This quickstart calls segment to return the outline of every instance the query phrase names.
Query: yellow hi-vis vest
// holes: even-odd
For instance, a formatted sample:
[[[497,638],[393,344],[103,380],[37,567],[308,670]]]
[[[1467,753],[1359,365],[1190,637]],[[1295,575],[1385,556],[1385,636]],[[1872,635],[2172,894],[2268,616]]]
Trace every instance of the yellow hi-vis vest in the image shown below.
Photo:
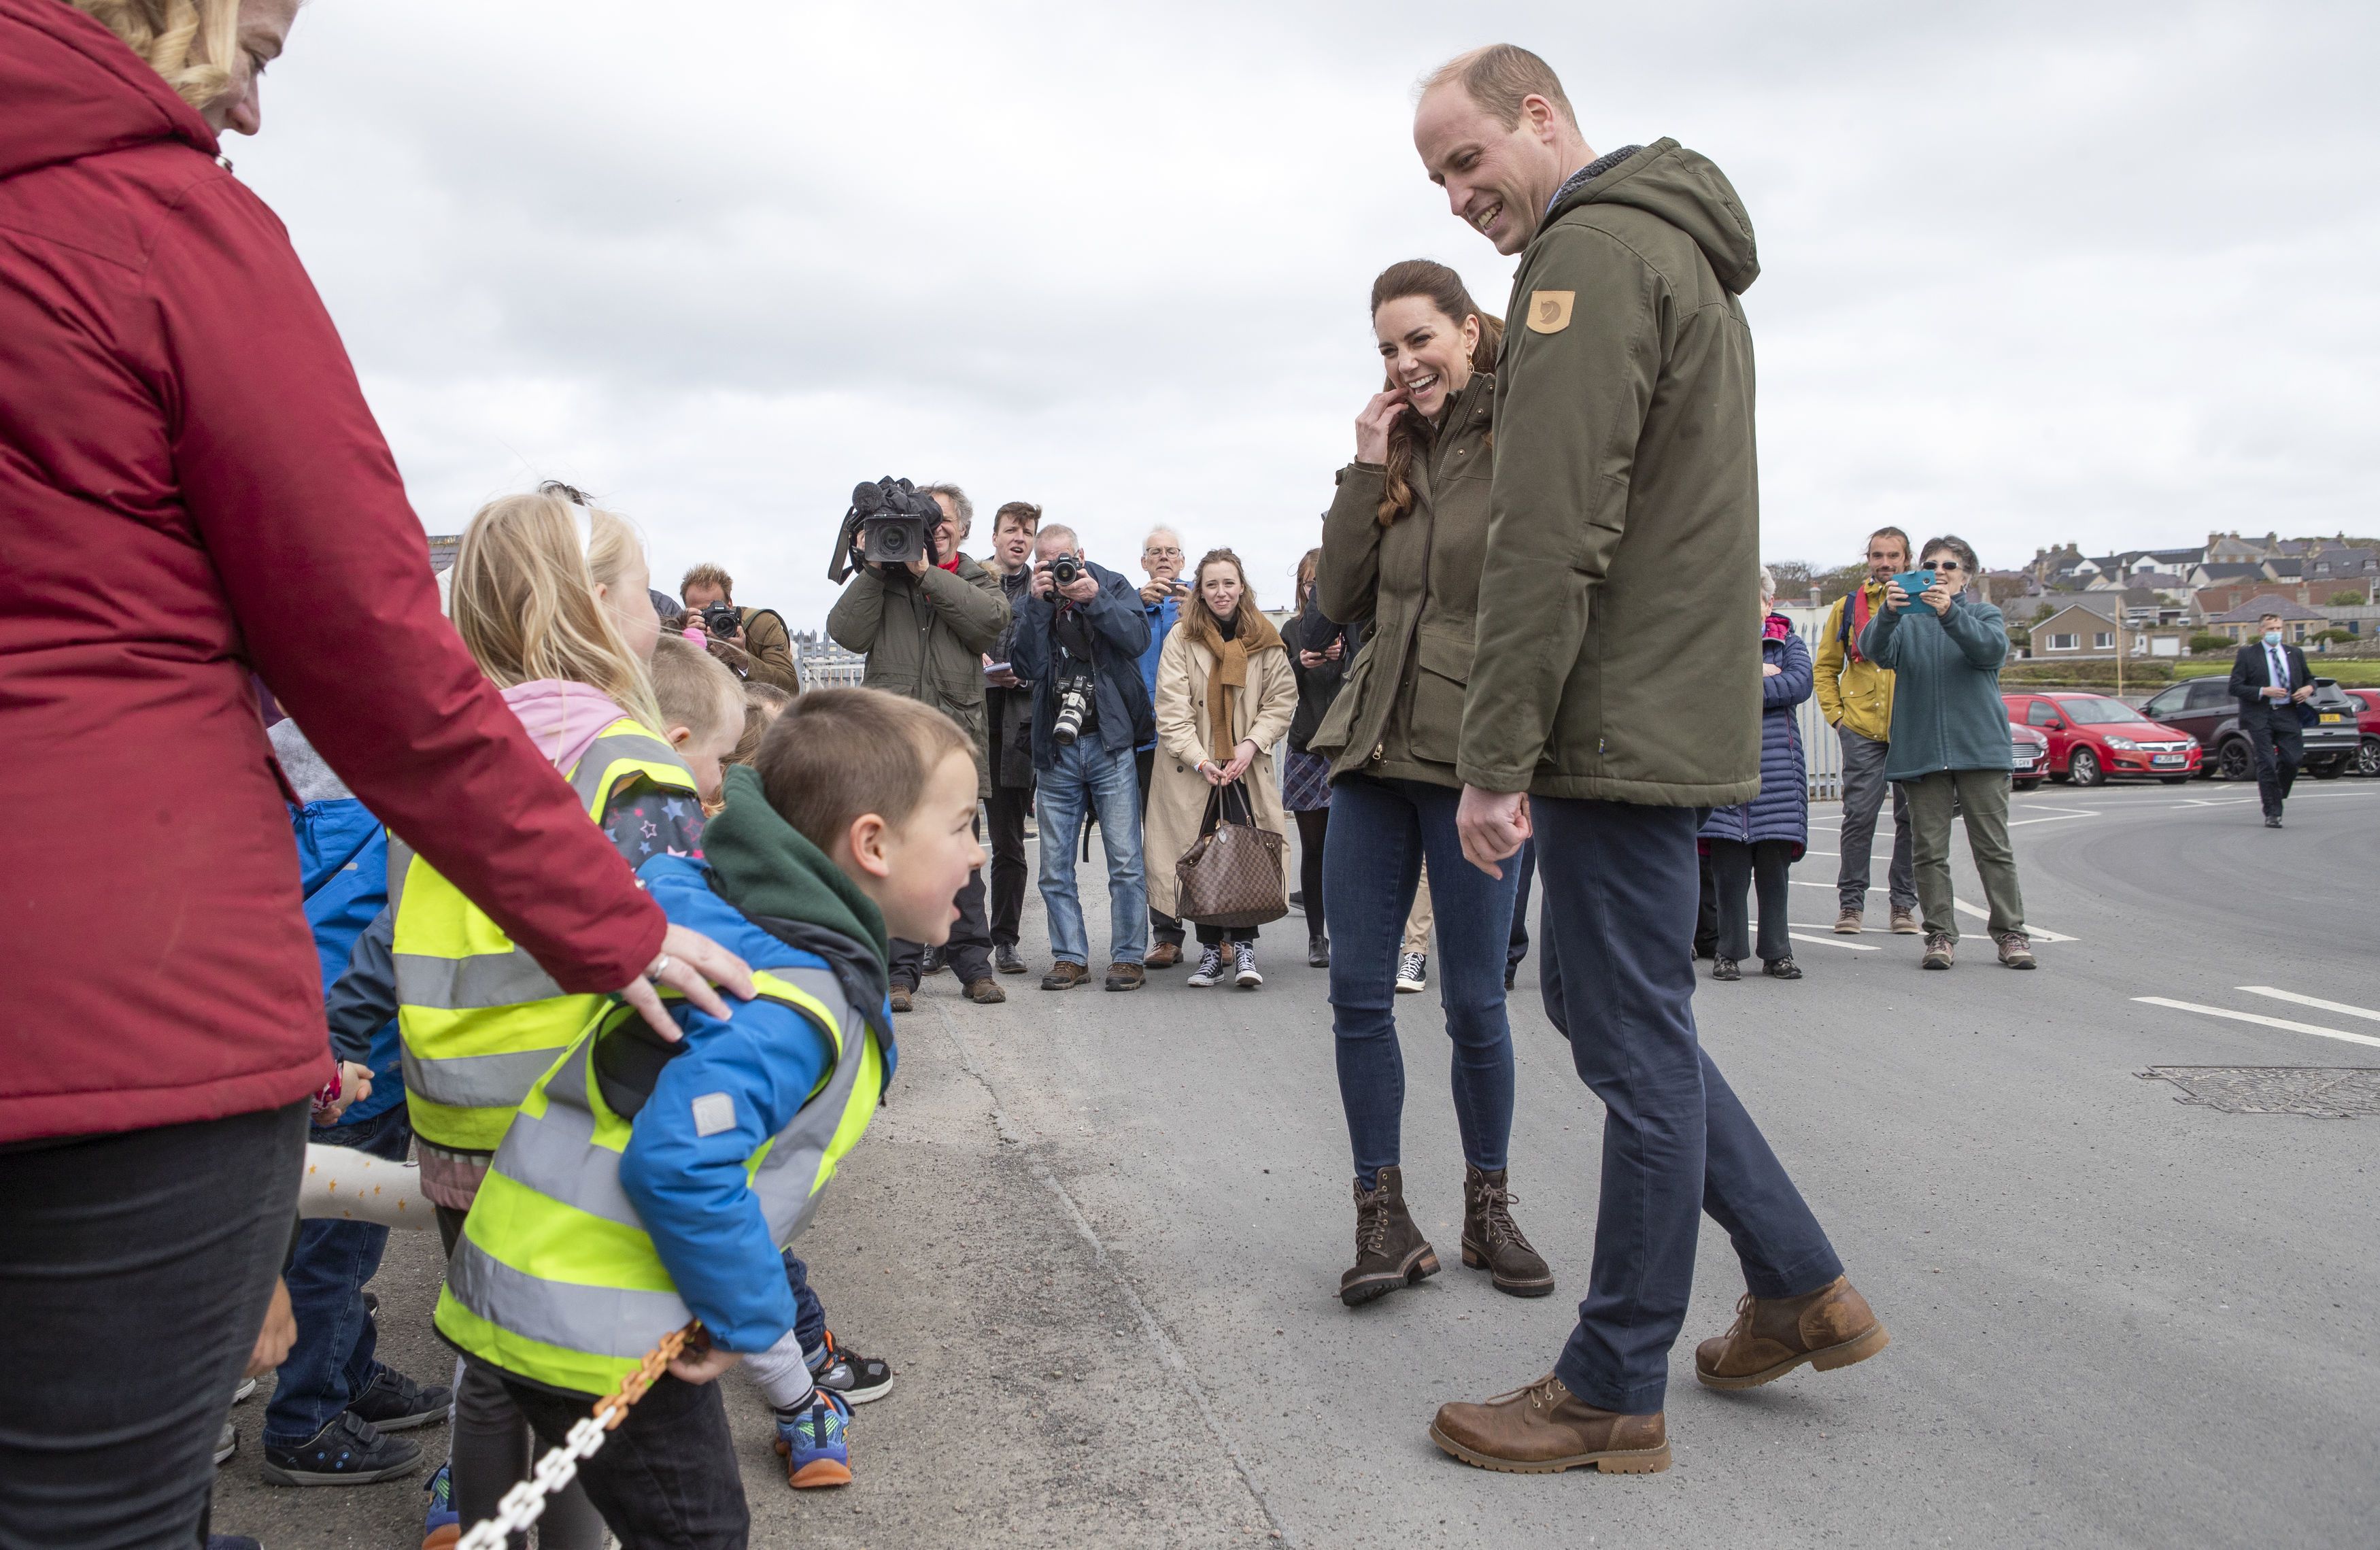
[[[589,1395],[609,1393],[660,1339],[692,1318],[619,1180],[619,1166],[633,1129],[605,1100],[594,1064],[597,1041],[637,1012],[622,1006],[606,1014],[536,1085],[521,1105],[480,1189],[451,1260],[434,1315],[437,1331],[464,1352],[526,1379]],[[863,1132],[879,1103],[885,1069],[880,1045],[829,970],[783,967],[753,973],[759,997],[794,1008],[832,1037],[835,1065],[789,1122],[751,1153],[744,1165],[774,1242],[783,1249],[806,1227],[819,1193]]]
[[[453,1151],[493,1152],[524,1095],[606,1002],[602,995],[567,995],[493,921],[400,840],[392,836],[389,856],[394,966],[404,1075],[411,1126],[426,1142]],[[607,726],[565,775],[594,821],[623,784],[640,775],[665,790],[696,794],[694,776],[667,743],[632,717],[623,716]]]

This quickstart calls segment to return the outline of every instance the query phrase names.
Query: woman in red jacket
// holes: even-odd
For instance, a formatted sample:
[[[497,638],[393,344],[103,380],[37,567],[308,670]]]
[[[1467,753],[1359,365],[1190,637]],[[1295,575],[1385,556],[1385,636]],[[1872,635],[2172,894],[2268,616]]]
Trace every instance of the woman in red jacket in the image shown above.
[[[703,938],[670,928],[441,618],[422,533],[335,332],[276,218],[217,158],[217,131],[260,128],[256,79],[285,39],[296,0],[0,0],[0,807],[15,816],[0,844],[0,935],[12,1022],[0,1058],[0,1544],[188,1545],[204,1521],[213,1442],[244,1362],[280,1356],[264,1317],[292,1225],[308,1100],[331,1074],[318,974],[283,799],[248,674],[256,672],[358,797],[480,905],[566,990],[619,993],[667,1026],[653,982],[724,1010],[705,977],[749,995],[744,965]]]

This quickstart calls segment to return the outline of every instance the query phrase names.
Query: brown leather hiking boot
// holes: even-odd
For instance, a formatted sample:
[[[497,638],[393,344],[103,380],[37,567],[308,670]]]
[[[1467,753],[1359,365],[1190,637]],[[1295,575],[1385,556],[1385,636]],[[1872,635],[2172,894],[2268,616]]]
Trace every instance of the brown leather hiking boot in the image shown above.
[[[889,987],[888,999],[890,1009],[896,1014],[911,1012],[914,991],[913,987],[895,982]]]
[[[1053,962],[1052,968],[1042,979],[1040,988],[1046,991],[1062,991],[1085,982],[1089,977],[1088,966],[1070,960],[1059,959]]]
[[[1117,961],[1111,964],[1104,977],[1104,989],[1111,992],[1126,992],[1141,988],[1145,982],[1146,973],[1144,964]]]
[[[1509,1208],[1514,1198],[1508,1190],[1506,1169],[1489,1173],[1466,1165],[1464,1190],[1465,1210],[1461,1246],[1463,1265],[1490,1270],[1495,1289],[1518,1297],[1540,1297],[1551,1293],[1555,1276],[1512,1219]]]
[[[1895,934],[1919,934],[1922,929],[1915,910],[1903,908],[1893,908],[1890,912],[1890,932]]]
[[[1440,1407],[1428,1431],[1432,1441],[1452,1457],[1479,1468],[1506,1472],[1556,1472],[1590,1466],[1603,1472],[1643,1473],[1665,1471],[1672,1462],[1663,1413],[1625,1415],[1591,1407],[1579,1400],[1550,1373],[1531,1385],[1479,1403],[1450,1403]]]
[[[1953,966],[1955,953],[1953,941],[1948,935],[1937,934],[1927,936],[1920,965],[1921,969],[1932,970],[1948,970]]]
[[[1864,929],[1864,910],[1851,908],[1840,909],[1837,920],[1832,929],[1836,934],[1860,934]]]
[[[1174,967],[1182,961],[1183,955],[1181,944],[1172,942],[1159,942],[1148,951],[1143,960],[1145,968],[1154,970]]]
[[[1340,1294],[1343,1304],[1354,1307],[1438,1273],[1440,1266],[1434,1251],[1413,1223],[1402,1201],[1401,1168],[1392,1166],[1378,1170],[1375,1188],[1367,1191],[1358,1180],[1354,1187],[1356,1215],[1356,1264],[1342,1275]]]
[[[1842,1275],[1818,1290],[1796,1298],[1764,1300],[1746,1294],[1739,1300],[1736,1320],[1725,1335],[1700,1342],[1695,1356],[1697,1378],[1707,1386],[1732,1391],[1764,1385],[1807,1362],[1818,1371],[1829,1371],[1864,1361],[1889,1345],[1889,1336],[1866,1302]]]

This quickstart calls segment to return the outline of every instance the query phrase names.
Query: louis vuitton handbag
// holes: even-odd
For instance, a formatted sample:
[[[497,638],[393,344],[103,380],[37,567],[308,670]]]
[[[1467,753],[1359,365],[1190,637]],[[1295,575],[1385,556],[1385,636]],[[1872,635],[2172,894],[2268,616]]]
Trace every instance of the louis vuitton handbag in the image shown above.
[[[1212,790],[1198,837],[1176,863],[1178,917],[1196,923],[1223,928],[1253,927],[1277,920],[1289,913],[1283,877],[1285,836],[1258,827],[1243,782]]]

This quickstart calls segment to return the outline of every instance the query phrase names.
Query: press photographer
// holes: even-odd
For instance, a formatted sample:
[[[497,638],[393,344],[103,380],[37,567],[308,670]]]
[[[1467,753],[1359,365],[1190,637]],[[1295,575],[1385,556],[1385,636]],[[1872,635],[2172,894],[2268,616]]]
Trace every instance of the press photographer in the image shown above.
[[[955,484],[913,488],[906,480],[887,479],[856,487],[828,569],[832,580],[848,582],[826,621],[830,639],[866,658],[862,684],[913,698],[945,712],[968,730],[976,748],[981,792],[990,795],[983,655],[997,647],[1012,612],[995,577],[958,551],[971,516],[971,504]],[[944,953],[970,1000],[985,1004],[1005,1000],[992,971],[981,870],[978,868],[954,900],[959,912]],[[917,942],[894,940],[890,991],[894,1011],[907,1011],[919,982],[925,948]]]
[[[1109,873],[1111,949],[1104,984],[1109,991],[1136,990],[1145,981],[1147,897],[1134,749],[1153,733],[1153,715],[1138,666],[1149,632],[1137,592],[1124,577],[1087,561],[1072,529],[1053,524],[1039,530],[1032,579],[1017,608],[1011,659],[1015,675],[1033,686],[1032,734],[1040,847],[1040,883],[1054,960],[1041,988],[1061,991],[1088,980],[1088,943],[1076,885],[1075,845],[1087,809],[1096,812]]]
[[[737,606],[732,600],[733,580],[722,568],[704,562],[690,568],[681,581],[680,598],[685,608],[685,627],[703,632],[713,654],[744,679],[770,684],[791,693],[800,693],[799,674],[792,654],[789,632],[782,617],[772,610]]]

